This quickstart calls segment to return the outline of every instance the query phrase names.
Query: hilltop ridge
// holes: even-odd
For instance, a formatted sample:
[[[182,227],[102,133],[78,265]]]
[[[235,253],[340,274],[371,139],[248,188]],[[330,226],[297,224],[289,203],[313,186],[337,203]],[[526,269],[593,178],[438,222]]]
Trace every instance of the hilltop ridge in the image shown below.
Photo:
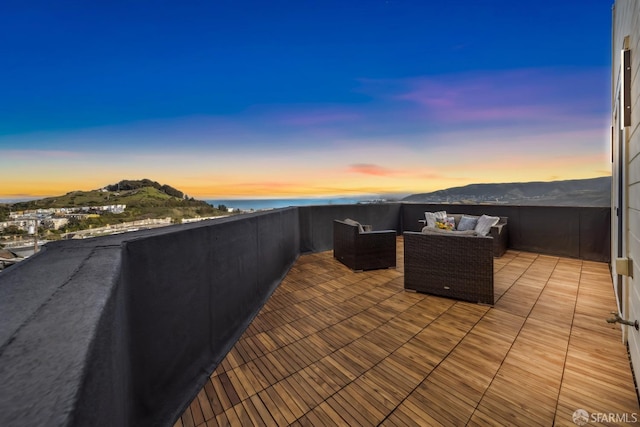
[[[611,200],[611,176],[597,178],[541,182],[490,183],[484,184],[473,184],[445,189],[427,193],[413,194],[402,199],[403,201],[416,202],[448,203],[463,204],[510,204],[533,205],[566,206],[610,206]]]
[[[72,191],[63,195],[28,201],[0,205],[0,221],[5,221],[9,219],[10,212],[45,210],[58,210],[64,208],[81,208],[86,214],[93,214],[81,220],[73,220],[63,227],[63,231],[74,231],[80,229],[147,219],[164,218],[170,218],[175,222],[180,222],[186,218],[209,217],[227,215],[228,211],[215,208],[205,201],[197,200],[168,185],[162,185],[157,182],[147,179],[140,180],[122,180],[117,183],[108,185],[102,188],[88,191]],[[99,207],[120,205],[120,209],[99,209]]]

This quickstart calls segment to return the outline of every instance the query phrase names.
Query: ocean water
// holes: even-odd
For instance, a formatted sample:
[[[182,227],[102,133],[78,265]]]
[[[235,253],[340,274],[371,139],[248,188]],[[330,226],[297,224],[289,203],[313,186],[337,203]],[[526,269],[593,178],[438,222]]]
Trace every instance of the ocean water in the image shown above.
[[[296,199],[244,199],[222,200],[204,200],[216,208],[221,204],[229,208],[238,209],[242,211],[273,209],[294,206],[304,206],[342,204],[350,204],[365,203],[372,200],[365,198],[300,198]]]

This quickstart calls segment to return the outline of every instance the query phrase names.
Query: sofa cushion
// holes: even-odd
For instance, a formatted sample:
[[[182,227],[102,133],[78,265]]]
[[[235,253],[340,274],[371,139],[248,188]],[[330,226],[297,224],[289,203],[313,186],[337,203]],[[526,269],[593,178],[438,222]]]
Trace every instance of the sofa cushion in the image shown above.
[[[357,226],[360,233],[364,232],[364,228],[359,222],[349,218],[343,220],[343,222],[350,225]]]
[[[462,231],[469,230],[475,230],[476,227],[478,222],[478,218],[476,217],[469,216],[465,215],[462,215],[458,224],[457,229],[458,230]]]
[[[437,212],[425,212],[426,226],[429,227],[435,227],[435,222],[438,220],[443,220],[447,218],[447,216],[446,211],[439,211]]]
[[[463,231],[455,230],[448,230],[431,227],[422,227],[422,234],[436,234],[457,235],[472,236],[476,236],[479,234],[474,230],[467,230]]]
[[[500,219],[499,217],[495,217],[486,215],[482,215],[478,220],[475,230],[479,234],[483,236],[487,235],[492,227],[497,224]]]

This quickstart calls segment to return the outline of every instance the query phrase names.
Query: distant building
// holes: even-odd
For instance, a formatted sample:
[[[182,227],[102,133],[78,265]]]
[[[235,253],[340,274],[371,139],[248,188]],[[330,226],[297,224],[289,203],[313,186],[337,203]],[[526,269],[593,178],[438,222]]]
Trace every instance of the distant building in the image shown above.
[[[612,150],[612,191],[611,252],[613,280],[620,316],[631,321],[640,320],[640,0],[616,0],[613,9],[612,56],[611,138]],[[623,338],[628,344],[636,382],[640,384],[640,332],[631,327],[623,326]]]
[[[64,217],[60,218],[56,217],[52,217],[47,219],[43,221],[43,225],[47,228],[50,229],[57,230],[65,226],[69,223],[69,218]]]

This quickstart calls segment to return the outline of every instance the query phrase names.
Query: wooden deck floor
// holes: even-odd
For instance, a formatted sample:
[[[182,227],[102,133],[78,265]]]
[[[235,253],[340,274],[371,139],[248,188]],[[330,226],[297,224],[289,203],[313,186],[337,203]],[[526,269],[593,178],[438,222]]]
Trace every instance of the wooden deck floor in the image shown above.
[[[393,426],[416,425],[470,425],[575,426],[571,416],[578,409],[585,409],[594,418],[611,414],[631,420],[640,411],[625,346],[621,342],[620,328],[604,321],[616,307],[607,264],[513,251],[494,261],[496,304],[490,307],[403,291],[403,246],[398,238],[398,269],[354,273],[332,258],[332,251],[301,256],[289,274],[175,426],[260,425],[374,425]]]

